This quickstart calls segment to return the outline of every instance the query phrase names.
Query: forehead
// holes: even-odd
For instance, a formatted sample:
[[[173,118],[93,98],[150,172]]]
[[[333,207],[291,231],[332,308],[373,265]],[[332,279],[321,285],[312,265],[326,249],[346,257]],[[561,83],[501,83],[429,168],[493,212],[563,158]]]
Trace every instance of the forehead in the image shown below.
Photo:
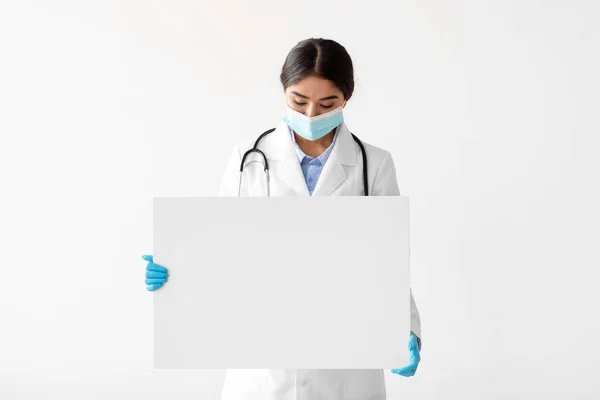
[[[295,91],[305,95],[311,98],[313,97],[318,98],[326,97],[332,95],[341,95],[341,92],[337,86],[331,81],[320,77],[310,76],[295,84],[288,87],[287,92]]]

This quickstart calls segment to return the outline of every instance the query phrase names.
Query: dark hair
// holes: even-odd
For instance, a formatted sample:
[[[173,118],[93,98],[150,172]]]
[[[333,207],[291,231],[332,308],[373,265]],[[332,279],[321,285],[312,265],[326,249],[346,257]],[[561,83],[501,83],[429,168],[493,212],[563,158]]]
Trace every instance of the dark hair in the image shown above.
[[[299,42],[288,54],[281,71],[280,79],[283,86],[284,90],[293,85],[310,76],[317,76],[332,81],[340,90],[343,94],[346,100],[349,100],[353,93],[354,89],[354,70],[352,61],[350,56],[344,47],[340,44],[332,40],[320,38],[311,38]]]

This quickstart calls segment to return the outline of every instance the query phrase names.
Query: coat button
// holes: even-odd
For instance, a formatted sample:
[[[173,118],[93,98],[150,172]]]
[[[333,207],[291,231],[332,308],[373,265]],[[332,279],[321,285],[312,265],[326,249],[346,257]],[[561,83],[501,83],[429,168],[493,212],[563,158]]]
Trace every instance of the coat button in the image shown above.
[[[301,383],[303,387],[307,386],[308,382],[305,380],[303,381],[301,382],[303,383]]]

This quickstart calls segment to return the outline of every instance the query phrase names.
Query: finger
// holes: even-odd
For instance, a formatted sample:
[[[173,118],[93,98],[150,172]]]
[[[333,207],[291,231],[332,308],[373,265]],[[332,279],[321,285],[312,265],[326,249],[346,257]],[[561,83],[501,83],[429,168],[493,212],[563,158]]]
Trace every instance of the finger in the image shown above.
[[[151,255],[143,255],[142,258],[147,261],[152,262],[153,262],[153,256]]]
[[[152,271],[163,272],[168,273],[168,270],[164,267],[154,263],[150,263],[147,265],[147,269]]]
[[[410,359],[411,363],[409,364],[417,366],[421,359],[418,350],[411,352],[411,356]]]
[[[406,374],[410,374],[414,375],[417,369],[418,365],[420,361],[420,357],[417,355],[412,354],[410,358],[410,362],[409,364],[402,368],[393,370],[392,372],[402,375],[407,376]]]
[[[402,367],[404,368],[396,369],[392,369],[392,373],[404,376],[407,376],[408,372],[408,368],[406,367]]]
[[[149,278],[151,279],[146,279],[145,282],[146,285],[159,284],[164,284],[166,281],[166,279],[162,278]]]
[[[166,274],[167,273],[155,271],[150,270],[146,271],[146,278],[164,278],[166,279],[168,275]]]
[[[413,376],[416,370],[410,365],[409,365],[399,369],[392,369],[392,373],[407,377],[412,376]]]
[[[162,284],[153,284],[151,285],[147,285],[146,287],[148,291],[154,291],[162,287]]]

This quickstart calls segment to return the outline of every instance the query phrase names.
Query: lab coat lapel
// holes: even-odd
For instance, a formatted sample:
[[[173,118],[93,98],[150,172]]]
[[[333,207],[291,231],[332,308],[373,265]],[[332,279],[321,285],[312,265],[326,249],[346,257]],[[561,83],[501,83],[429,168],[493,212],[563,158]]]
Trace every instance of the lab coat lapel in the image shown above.
[[[278,169],[278,174],[279,178],[292,188],[300,196],[308,196],[310,195],[299,161],[297,154],[294,148],[292,146],[286,153],[283,158],[280,169]]]
[[[324,166],[315,188],[313,192],[313,196],[328,196],[347,179],[347,174],[344,165],[356,165],[356,146],[350,132],[343,122],[338,129],[336,141],[331,153]]]
[[[345,171],[336,152],[333,150],[330,155],[325,164],[313,192],[313,196],[328,196],[332,192],[342,183],[346,180],[347,176]]]
[[[291,134],[287,125],[282,121],[273,133],[273,140],[269,142],[267,152],[271,154],[273,159],[277,161],[277,168],[275,168],[276,173],[280,180],[281,180],[295,191],[298,196],[310,196],[300,164],[292,141]]]

